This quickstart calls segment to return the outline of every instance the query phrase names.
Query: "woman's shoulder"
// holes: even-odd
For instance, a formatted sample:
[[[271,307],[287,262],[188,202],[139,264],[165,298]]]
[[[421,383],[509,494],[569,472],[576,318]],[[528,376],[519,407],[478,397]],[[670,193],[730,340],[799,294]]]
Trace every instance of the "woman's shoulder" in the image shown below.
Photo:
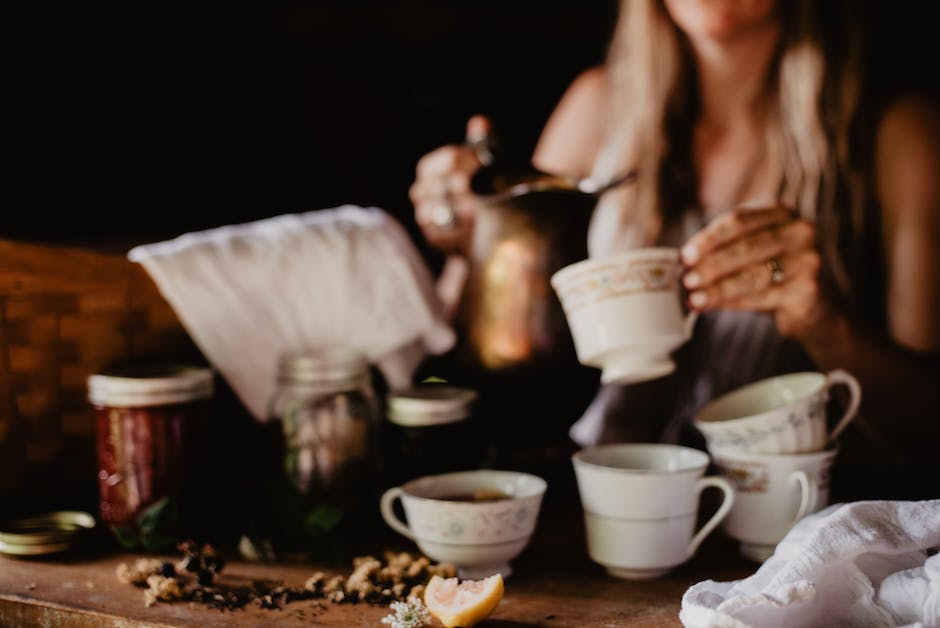
[[[940,182],[936,176],[940,171],[940,102],[921,94],[907,94],[894,99],[883,109],[875,127],[875,158],[876,178],[883,209],[889,211],[894,207],[922,208],[934,213],[940,190]]]
[[[582,92],[588,95],[601,96],[606,95],[608,76],[605,66],[596,66],[583,71],[575,78],[568,91],[573,91]]]
[[[896,141],[907,141],[918,140],[922,142],[926,141],[935,140],[940,132],[940,103],[936,99],[921,93],[907,93],[899,96],[891,100],[882,110],[876,125],[876,137],[880,148],[882,144],[889,144]]]
[[[608,95],[608,75],[604,66],[596,66],[580,73],[571,83],[564,94],[556,109],[556,113],[587,114],[597,119],[599,115],[606,111]]]
[[[572,174],[589,174],[603,135],[607,109],[607,73],[603,67],[594,67],[583,72],[575,78],[562,97],[545,126],[533,156],[533,161],[539,168],[551,172],[562,172]]]

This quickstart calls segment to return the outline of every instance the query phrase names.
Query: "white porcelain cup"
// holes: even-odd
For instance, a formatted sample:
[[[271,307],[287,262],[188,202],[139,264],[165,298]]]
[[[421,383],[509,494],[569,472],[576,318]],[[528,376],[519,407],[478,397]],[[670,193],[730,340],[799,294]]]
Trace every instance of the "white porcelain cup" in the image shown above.
[[[500,573],[507,578],[512,572],[509,561],[519,555],[528,543],[534,530],[547,483],[539,477],[524,473],[507,471],[479,470],[422,477],[385,491],[380,502],[381,514],[388,525],[401,534],[415,541],[421,551],[433,560],[455,564],[460,578],[477,579]],[[472,495],[479,492],[504,494],[507,498],[494,501],[454,501],[454,497]],[[407,522],[401,521],[394,511],[394,502],[399,499],[402,503]]]
[[[756,453],[798,453],[822,450],[841,433],[856,415],[861,399],[861,388],[855,377],[842,370],[834,370],[828,373],[808,372],[794,373],[770,378],[750,384],[719,397],[708,404],[697,414],[694,423],[704,436],[710,451],[729,448]],[[837,385],[845,385],[849,391],[849,403],[831,431],[827,427],[826,405],[830,389]]]
[[[592,447],[579,451],[572,458],[584,512],[589,556],[613,576],[630,579],[644,579],[657,577],[690,559],[702,541],[728,513],[734,501],[732,485],[720,476],[702,477],[709,461],[709,455],[694,449],[666,444],[617,444]],[[709,487],[718,487],[725,495],[716,513],[696,532],[695,528],[701,491]]]
[[[585,260],[562,268],[552,276],[551,282],[562,304],[572,334],[579,362],[602,369],[602,383],[630,383],[664,376],[674,371],[675,365],[670,354],[689,339],[696,317],[694,313],[684,314],[680,296],[679,277],[681,271],[677,249],[671,248],[644,248],[610,256]]]
[[[801,518],[828,505],[830,469],[837,454],[837,449],[801,454],[757,454],[729,450],[711,450],[713,459],[720,472],[735,486],[735,501],[728,516],[722,523],[723,532],[740,542],[740,553],[746,557],[761,562],[774,553],[777,544]]]

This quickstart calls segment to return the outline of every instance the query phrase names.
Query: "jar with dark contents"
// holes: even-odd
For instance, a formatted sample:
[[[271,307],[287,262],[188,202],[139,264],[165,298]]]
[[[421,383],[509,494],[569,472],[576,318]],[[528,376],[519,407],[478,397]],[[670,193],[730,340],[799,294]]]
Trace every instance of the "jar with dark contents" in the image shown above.
[[[387,465],[390,479],[396,484],[421,476],[476,468],[480,461],[480,439],[474,428],[473,407],[477,394],[473,390],[434,383],[388,394],[387,401],[388,434]]]
[[[96,412],[98,475],[100,499],[99,510],[102,522],[117,527],[135,526],[143,509],[166,497],[173,499],[184,518],[192,513],[190,507],[204,487],[209,445],[209,404],[213,391],[212,373],[209,369],[170,365],[131,365],[106,370],[88,377],[89,400]]]
[[[284,437],[284,469],[288,479],[313,503],[331,505],[350,512],[361,508],[373,488],[375,464],[375,399],[371,384],[368,361],[358,353],[341,349],[319,349],[283,356],[279,362],[277,390],[270,406],[270,416],[281,423]]]

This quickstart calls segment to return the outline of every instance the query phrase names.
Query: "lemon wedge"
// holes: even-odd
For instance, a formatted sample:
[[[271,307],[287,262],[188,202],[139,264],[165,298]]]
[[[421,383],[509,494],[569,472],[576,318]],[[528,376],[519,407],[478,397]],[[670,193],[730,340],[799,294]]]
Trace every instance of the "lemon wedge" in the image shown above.
[[[424,597],[425,604],[432,615],[442,622],[445,628],[470,628],[489,616],[502,599],[504,590],[502,576],[498,574],[480,580],[467,580],[458,583],[458,578],[445,578],[435,575],[426,586]]]

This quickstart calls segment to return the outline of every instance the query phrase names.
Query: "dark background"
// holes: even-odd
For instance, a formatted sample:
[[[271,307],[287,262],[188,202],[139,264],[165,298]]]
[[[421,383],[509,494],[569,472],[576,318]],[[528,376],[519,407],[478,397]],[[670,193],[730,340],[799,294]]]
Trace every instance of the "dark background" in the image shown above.
[[[0,237],[53,241],[66,239],[135,242],[171,236],[184,231],[346,203],[384,206],[416,233],[406,192],[418,157],[436,146],[461,139],[465,118],[480,111],[494,116],[511,155],[527,156],[558,97],[576,73],[602,60],[617,7],[615,0],[320,0],[234,3],[213,0],[181,4],[146,1],[111,7],[102,3],[36,4],[13,18],[12,84],[6,90],[14,104],[13,125],[22,142],[9,205],[0,224]],[[917,83],[937,88],[935,26],[938,10],[913,1],[886,3],[869,0],[864,6],[874,39],[870,51],[876,73],[889,86]]]
[[[515,153],[528,153],[560,93],[580,70],[602,60],[615,12],[615,2],[459,1],[328,1],[236,4],[217,1],[175,5],[147,2],[138,7],[106,8],[84,4],[27,15],[20,53],[23,147],[19,205],[6,219],[5,233],[32,238],[80,235],[151,237],[345,203],[381,206],[411,222],[407,193],[418,157],[436,146],[462,139],[464,119],[476,112],[488,112],[497,120]]]

